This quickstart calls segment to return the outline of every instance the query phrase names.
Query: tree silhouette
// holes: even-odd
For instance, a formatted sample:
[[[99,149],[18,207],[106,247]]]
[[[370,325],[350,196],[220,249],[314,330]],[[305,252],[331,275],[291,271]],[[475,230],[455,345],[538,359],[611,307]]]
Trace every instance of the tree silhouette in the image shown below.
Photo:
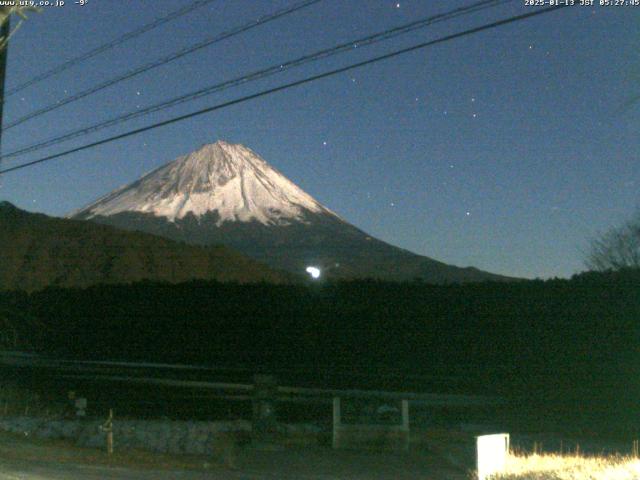
[[[603,271],[611,270],[616,271],[624,269],[632,268],[636,269],[640,268],[640,210],[638,210],[633,218],[625,223],[621,226],[613,228],[595,238],[591,242],[590,249],[585,262],[587,267],[592,270]]]

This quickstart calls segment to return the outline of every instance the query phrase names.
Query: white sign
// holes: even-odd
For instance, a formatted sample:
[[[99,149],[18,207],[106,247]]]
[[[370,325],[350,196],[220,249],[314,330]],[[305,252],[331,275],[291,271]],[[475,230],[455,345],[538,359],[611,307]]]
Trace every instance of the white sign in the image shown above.
[[[477,436],[477,468],[479,480],[485,480],[492,474],[503,472],[506,466],[506,462],[509,450],[509,434],[495,434],[491,435]]]

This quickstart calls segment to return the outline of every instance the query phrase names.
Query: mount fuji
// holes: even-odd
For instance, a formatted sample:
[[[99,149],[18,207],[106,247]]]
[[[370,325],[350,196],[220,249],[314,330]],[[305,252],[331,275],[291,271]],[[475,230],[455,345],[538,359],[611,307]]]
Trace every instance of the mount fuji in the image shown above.
[[[88,220],[128,230],[137,230],[196,245],[224,244],[273,267],[301,274],[310,266],[318,268],[324,276],[336,278],[373,278],[389,280],[410,280],[418,278],[429,282],[440,283],[510,279],[473,268],[458,268],[393,246],[372,237],[344,220],[310,196],[252,151],[241,145],[218,141],[179,158],[147,174],[132,184],[124,186],[71,214],[71,218]]]

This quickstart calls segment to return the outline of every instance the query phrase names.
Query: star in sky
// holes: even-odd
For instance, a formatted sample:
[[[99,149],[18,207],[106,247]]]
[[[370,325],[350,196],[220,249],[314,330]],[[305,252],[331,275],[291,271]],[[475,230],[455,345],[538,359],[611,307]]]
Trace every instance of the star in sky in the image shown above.
[[[32,207],[33,198],[44,213],[62,215],[143,174],[140,164],[152,168],[219,137],[251,147],[296,180],[307,179],[306,187],[329,207],[348,212],[350,222],[393,243],[451,263],[477,263],[468,248],[455,249],[448,240],[453,233],[442,227],[427,248],[419,238],[427,233],[398,224],[400,216],[378,216],[374,207],[395,204],[383,187],[387,181],[380,165],[391,157],[401,160],[396,181],[404,187],[401,201],[394,206],[408,218],[424,219],[426,215],[455,218],[470,226],[475,213],[450,200],[470,175],[465,164],[470,155],[494,160],[474,164],[472,179],[479,187],[465,192],[465,203],[482,205],[488,233],[496,224],[514,236],[510,252],[486,245],[486,263],[475,266],[514,275],[570,275],[582,265],[575,246],[613,221],[611,211],[621,219],[632,205],[640,184],[633,158],[635,136],[629,134],[636,110],[617,116],[612,112],[631,94],[623,89],[607,89],[605,79],[621,84],[630,76],[627,59],[633,57],[634,44],[624,40],[632,37],[636,24],[627,17],[639,12],[592,8],[536,17],[513,28],[494,29],[438,46],[427,55],[411,55],[377,64],[374,70],[354,70],[340,77],[342,90],[320,81],[261,100],[150,133],[83,152],[83,161],[50,162],[38,168],[23,170],[19,182],[1,179],[3,198]],[[123,86],[125,107],[105,96],[92,102],[78,102],[26,129],[16,128],[3,142],[6,151],[122,114],[128,106],[142,111],[143,91],[145,104],[173,97],[176,90],[193,91],[218,80],[201,78],[215,68],[222,52],[228,60],[224,74],[239,75],[273,53],[275,68],[304,53],[345,41],[367,58],[376,54],[349,34],[357,18],[363,34],[397,26],[406,15],[425,18],[465,2],[411,2],[392,0],[381,3],[389,18],[383,18],[375,7],[359,9],[357,17],[350,16],[351,2],[318,2],[315,15],[294,15],[285,23],[302,43],[285,41],[276,28],[257,29],[246,40],[225,42],[214,52],[159,69],[155,79],[141,78]],[[47,48],[32,49],[30,38],[59,38],[101,28],[96,16],[79,25],[75,16],[42,16],[28,26],[30,35],[15,35],[12,58],[30,57],[6,73],[9,88],[37,75],[54,51]],[[360,183],[364,172],[376,172],[350,203],[335,205],[344,195],[344,182],[314,182],[315,163],[294,161],[312,151],[315,144],[341,160],[341,175]],[[63,75],[47,81],[48,89],[32,88],[5,105],[6,118],[20,116],[29,104],[50,103],[53,91],[63,98],[76,87]],[[547,222],[559,183],[588,219],[585,230],[563,206],[555,215],[566,215],[563,232]],[[523,196],[518,213],[503,223],[492,213],[494,206],[516,201],[535,177],[540,208]],[[237,17],[260,18],[271,11],[267,2],[232,2],[220,25]],[[122,68],[120,56],[109,54],[92,63],[94,81]],[[426,188],[412,172],[429,167],[441,174],[431,184],[444,195],[429,194],[428,210],[423,203]],[[208,20],[193,17],[193,22],[167,25],[163,33],[198,36]],[[132,17],[122,17],[122,33],[156,19],[156,9],[138,9]],[[534,71],[541,75],[541,95],[525,95],[526,87],[518,84],[522,74]],[[158,54],[125,46],[133,65],[145,64]],[[581,164],[580,182],[560,182],[574,162]],[[78,181],[72,192],[47,187],[49,182],[62,185],[72,173]],[[334,22],[322,23],[323,39],[302,35],[317,28],[319,19],[335,15]],[[69,58],[83,54],[87,45],[69,41]],[[501,135],[499,143],[478,129],[487,122]],[[609,184],[601,186],[602,154],[607,156]],[[493,194],[492,184],[509,180],[503,198]],[[548,258],[532,254],[544,241],[552,245]],[[465,26],[440,23],[443,36]],[[555,127],[574,123],[582,126],[554,135]],[[338,68],[347,62],[337,57],[321,68]],[[597,46],[584,55],[584,38],[591,38]],[[524,231],[537,230],[536,242],[526,242]],[[479,43],[490,55],[468,55]],[[570,94],[557,93],[561,85],[572,84]],[[355,203],[363,195],[371,195],[363,208]],[[607,208],[593,208],[606,194]],[[320,111],[327,129],[317,131]],[[469,27],[479,25],[484,19],[468,18]],[[584,72],[592,72],[594,82],[583,82]],[[37,192],[24,192],[23,185],[37,185]],[[506,39],[519,49],[501,48]],[[295,138],[290,148],[282,148],[284,140]],[[107,32],[95,44],[111,40]],[[42,139],[33,132],[47,127]],[[323,137],[332,134],[331,150]],[[525,258],[530,260],[512,263],[507,258]],[[224,14],[212,7],[213,19]],[[219,102],[204,98],[202,106]],[[555,161],[569,152],[569,161]],[[406,46],[420,41],[407,37]],[[246,118],[260,118],[264,121],[247,122]],[[200,108],[184,106],[185,112]],[[94,107],[104,100],[103,109]],[[456,89],[450,86],[455,75]]]

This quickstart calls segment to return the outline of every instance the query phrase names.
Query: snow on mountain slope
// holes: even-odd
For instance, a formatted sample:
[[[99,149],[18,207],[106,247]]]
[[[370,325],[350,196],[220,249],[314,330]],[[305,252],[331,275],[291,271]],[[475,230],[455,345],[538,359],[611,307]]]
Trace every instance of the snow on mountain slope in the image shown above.
[[[219,215],[218,226],[227,221],[237,221],[246,222],[254,220],[266,225],[286,225],[293,221],[304,222],[304,211],[337,216],[290,181],[251,150],[241,145],[219,141],[213,144],[205,145],[195,152],[179,158],[144,176],[139,180],[113,192],[78,212],[74,212],[70,216],[82,214],[85,218],[100,216],[110,216],[123,212],[150,213],[158,217],[165,217],[171,222],[183,218],[190,213],[198,217],[214,210]]]

